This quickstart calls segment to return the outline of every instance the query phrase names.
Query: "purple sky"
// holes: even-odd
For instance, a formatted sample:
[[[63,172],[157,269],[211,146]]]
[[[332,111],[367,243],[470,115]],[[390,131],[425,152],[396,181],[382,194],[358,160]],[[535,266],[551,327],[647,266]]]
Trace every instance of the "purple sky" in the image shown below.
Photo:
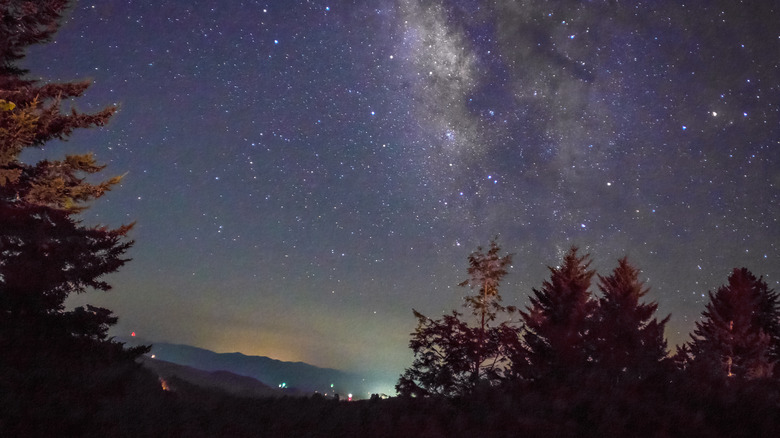
[[[777,289],[780,279],[780,167],[780,11],[768,1],[746,7],[732,1],[623,3],[600,1],[269,1],[108,1],[79,3],[52,43],[32,49],[24,64],[34,76],[56,81],[91,78],[95,84],[74,105],[85,112],[118,103],[120,111],[106,128],[76,133],[69,143],[46,145],[47,156],[92,150],[109,166],[106,175],[127,174],[122,185],[99,201],[83,216],[87,224],[136,222],[131,263],[109,278],[115,290],[76,297],[70,304],[92,303],[113,309],[120,318],[114,335],[135,331],[145,339],[189,344],[222,352],[234,351],[376,374],[389,387],[412,359],[407,342],[415,324],[412,307],[432,317],[459,307],[467,290],[455,286],[466,277],[467,255],[495,235],[516,261],[500,291],[506,304],[523,305],[572,243],[591,253],[599,273],[607,274],[626,253],[652,289],[647,298],[659,301],[659,317],[673,313],[666,332],[671,346],[684,341],[704,307],[706,292],[723,284],[732,268],[746,266]]]

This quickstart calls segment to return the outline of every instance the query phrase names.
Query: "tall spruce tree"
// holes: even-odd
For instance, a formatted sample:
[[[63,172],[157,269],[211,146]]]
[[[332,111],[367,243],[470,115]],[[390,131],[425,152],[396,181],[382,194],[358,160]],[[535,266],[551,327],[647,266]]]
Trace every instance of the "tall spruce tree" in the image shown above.
[[[734,269],[728,278],[728,284],[720,287],[715,293],[709,292],[710,301],[702,314],[704,319],[696,322],[696,327],[687,348],[683,348],[678,354],[687,367],[706,376],[745,378],[771,377],[777,373],[778,354],[780,346],[780,299],[777,292],[769,288],[762,278],[757,278],[746,268]]]
[[[618,265],[609,276],[598,276],[599,282],[598,286],[602,294],[598,299],[598,305],[591,320],[588,338],[590,339],[592,360],[597,371],[615,380],[630,379],[643,379],[660,370],[661,363],[667,359],[667,346],[664,336],[664,328],[669,316],[660,321],[653,317],[658,307],[657,303],[640,303],[640,299],[646,295],[649,291],[639,279],[639,270],[630,264],[625,257],[620,259]]]
[[[532,380],[549,379],[566,379],[588,367],[589,363],[589,348],[587,344],[587,324],[595,309],[596,303],[590,292],[591,281],[595,272],[589,269],[591,261],[589,255],[579,256],[577,247],[571,247],[564,257],[561,265],[557,267],[549,267],[551,274],[550,279],[545,281],[541,289],[533,289],[533,294],[530,298],[531,304],[520,314],[525,324],[523,339],[527,352],[525,361],[515,363],[516,371],[519,375]]]
[[[520,350],[519,329],[510,317],[517,311],[513,306],[502,306],[499,285],[513,259],[511,254],[500,256],[500,248],[494,238],[486,252],[480,247],[468,257],[470,278],[459,284],[477,291],[476,295],[466,297],[464,304],[479,321],[472,326],[463,320],[463,314],[456,311],[439,319],[432,319],[414,310],[418,325],[409,344],[415,355],[414,362],[400,378],[396,388],[402,396],[445,396],[449,397],[467,394],[480,385],[495,385],[507,378],[511,359]]]
[[[48,41],[57,29],[71,1],[47,0],[32,1],[0,0],[0,348],[3,365],[19,369],[58,361],[60,366],[90,357],[100,361],[123,360],[135,357],[147,349],[141,348],[128,350],[107,338],[106,329],[117,321],[109,310],[90,306],[67,311],[63,304],[69,295],[94,289],[107,291],[111,286],[102,279],[104,275],[115,271],[129,260],[123,256],[132,244],[126,236],[132,225],[115,228],[83,226],[78,215],[92,201],[100,197],[121,179],[116,176],[95,184],[86,178],[103,170],[92,154],[68,155],[58,160],[45,160],[32,164],[21,161],[20,155],[26,148],[40,148],[50,144],[52,140],[66,140],[76,129],[103,126],[115,111],[114,106],[90,115],[72,109],[66,113],[60,108],[63,100],[81,96],[89,86],[88,82],[47,83],[25,77],[28,73],[17,64],[29,46]]]

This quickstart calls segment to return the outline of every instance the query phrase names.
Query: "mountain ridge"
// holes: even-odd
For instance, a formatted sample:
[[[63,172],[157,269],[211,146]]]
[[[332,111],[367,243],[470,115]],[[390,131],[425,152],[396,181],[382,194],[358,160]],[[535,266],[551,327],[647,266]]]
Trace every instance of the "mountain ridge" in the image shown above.
[[[272,388],[290,388],[299,393],[318,393],[332,396],[338,394],[343,398],[353,394],[355,398],[368,398],[371,393],[371,386],[376,387],[366,375],[329,368],[318,367],[304,362],[287,362],[265,356],[247,355],[241,352],[221,353],[190,345],[161,342],[148,342],[133,338],[129,339],[116,339],[130,346],[135,345],[151,344],[152,348],[147,357],[208,372],[225,371],[238,375],[250,377]]]
[[[186,382],[202,388],[219,390],[236,396],[256,398],[276,398],[286,396],[298,396],[302,394],[271,387],[251,377],[235,374],[225,370],[213,371],[206,371],[183,365],[144,356],[140,361],[143,366],[158,376],[166,389],[176,391],[176,385],[170,386],[173,379],[180,379]]]

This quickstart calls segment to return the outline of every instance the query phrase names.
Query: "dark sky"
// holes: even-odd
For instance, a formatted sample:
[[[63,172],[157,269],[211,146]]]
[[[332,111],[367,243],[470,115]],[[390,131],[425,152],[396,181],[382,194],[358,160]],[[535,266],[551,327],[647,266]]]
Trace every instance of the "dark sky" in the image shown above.
[[[32,49],[25,64],[33,76],[53,80],[93,79],[95,85],[73,105],[86,112],[117,103],[121,109],[107,128],[80,132],[67,144],[47,146],[46,154],[94,151],[112,175],[127,173],[123,183],[85,214],[85,223],[117,225],[135,220],[133,262],[109,278],[115,290],[78,297],[72,304],[87,302],[112,308],[121,318],[113,334],[136,332],[145,339],[190,344],[222,352],[236,351],[345,369],[384,373],[387,387],[412,360],[406,344],[415,325],[412,307],[432,317],[459,307],[467,290],[455,286],[466,277],[467,255],[495,235],[515,260],[501,292],[506,303],[523,306],[569,246],[577,245],[594,256],[594,267],[606,275],[624,254],[640,268],[661,316],[673,314],[666,333],[671,346],[684,341],[707,302],[706,293],[724,283],[732,268],[746,266],[776,289],[780,286],[780,9],[774,1],[706,1],[680,2],[397,0],[359,1],[110,1],[80,2],[52,43]]]

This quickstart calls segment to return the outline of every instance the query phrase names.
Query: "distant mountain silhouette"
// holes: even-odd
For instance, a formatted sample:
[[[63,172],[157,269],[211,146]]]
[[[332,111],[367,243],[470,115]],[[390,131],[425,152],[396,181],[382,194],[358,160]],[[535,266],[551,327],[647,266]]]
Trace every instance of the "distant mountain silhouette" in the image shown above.
[[[271,387],[251,377],[236,374],[226,371],[206,371],[183,365],[173,363],[144,356],[141,360],[144,367],[154,372],[157,376],[166,381],[166,385],[170,385],[172,381],[177,378],[202,388],[215,389],[237,396],[259,398],[278,397],[303,394],[296,394],[292,391]],[[171,385],[172,390],[176,390],[175,385]]]
[[[284,387],[305,394],[317,392],[327,395],[339,394],[343,399],[349,394],[354,394],[355,398],[368,398],[370,394],[370,381],[366,376],[334,369],[322,368],[301,362],[285,362],[263,356],[248,356],[241,353],[218,353],[204,349],[187,345],[152,342],[142,342],[153,346],[147,357],[159,360],[210,372],[217,371],[226,371],[241,376],[248,376],[274,388]],[[140,340],[134,339],[116,339],[131,345],[138,344]],[[184,381],[189,379],[180,376]]]

